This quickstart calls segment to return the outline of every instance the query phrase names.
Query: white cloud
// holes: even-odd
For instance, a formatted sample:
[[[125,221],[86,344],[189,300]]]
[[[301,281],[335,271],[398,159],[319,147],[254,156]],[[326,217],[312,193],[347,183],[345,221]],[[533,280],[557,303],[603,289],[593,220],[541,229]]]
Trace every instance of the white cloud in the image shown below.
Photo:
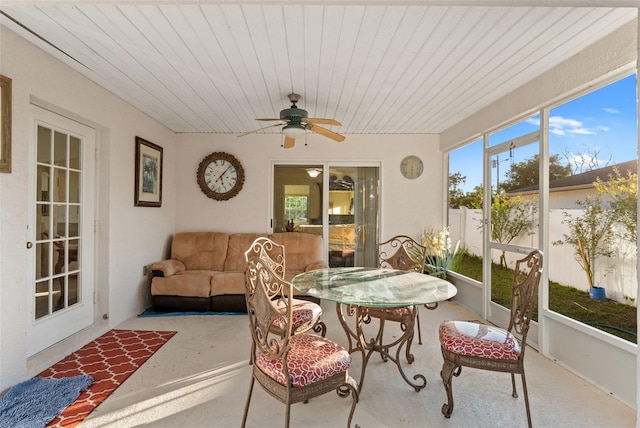
[[[599,126],[595,128],[590,128],[584,127],[582,122],[578,120],[570,118],[566,118],[561,116],[553,116],[549,118],[549,132],[556,135],[564,136],[569,134],[580,135],[591,135],[596,134],[596,131],[608,131],[610,128],[603,126]],[[538,126],[540,125],[539,118],[527,119],[527,123]]]
[[[609,131],[609,127],[601,125],[591,128],[584,127],[582,122],[578,120],[570,118],[566,118],[561,116],[551,116],[549,119],[549,132],[553,134],[561,136],[574,135],[595,135],[599,131],[605,132]],[[540,121],[538,117],[527,119],[526,122],[535,126],[540,126]],[[611,110],[610,113],[615,113],[619,111],[615,109],[604,109],[607,110]]]
[[[604,111],[611,114],[620,114],[621,112],[621,111],[615,108],[603,108],[603,112]]]

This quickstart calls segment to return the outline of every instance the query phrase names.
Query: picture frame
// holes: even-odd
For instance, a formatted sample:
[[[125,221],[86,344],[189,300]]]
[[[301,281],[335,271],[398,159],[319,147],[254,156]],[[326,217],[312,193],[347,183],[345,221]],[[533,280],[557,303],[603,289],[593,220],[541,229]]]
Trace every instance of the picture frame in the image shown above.
[[[11,111],[12,107],[12,79],[2,75],[0,75],[0,173],[11,173],[11,127],[12,115]]]
[[[134,205],[142,207],[161,207],[162,201],[162,182],[163,160],[163,148],[140,137],[136,136],[135,139],[135,194]]]

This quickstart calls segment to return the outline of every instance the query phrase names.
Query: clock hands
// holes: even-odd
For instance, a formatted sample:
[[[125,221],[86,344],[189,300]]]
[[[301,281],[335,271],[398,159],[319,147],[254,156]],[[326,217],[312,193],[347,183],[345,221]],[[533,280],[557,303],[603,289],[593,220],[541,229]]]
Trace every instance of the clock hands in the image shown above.
[[[220,181],[224,187],[224,183],[223,176],[229,171],[230,167],[229,165],[218,177],[215,181]]]

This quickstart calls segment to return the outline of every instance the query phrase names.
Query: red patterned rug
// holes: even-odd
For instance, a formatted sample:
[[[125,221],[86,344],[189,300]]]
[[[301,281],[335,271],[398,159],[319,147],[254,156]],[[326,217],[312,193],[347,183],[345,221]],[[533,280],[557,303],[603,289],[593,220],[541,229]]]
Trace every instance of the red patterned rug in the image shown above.
[[[38,375],[42,377],[56,378],[87,374],[92,376],[94,381],[78,398],[74,403],[65,409],[63,413],[49,423],[47,427],[73,427],[83,420],[122,383],[143,364],[177,332],[169,331],[111,330],[70,355]]]

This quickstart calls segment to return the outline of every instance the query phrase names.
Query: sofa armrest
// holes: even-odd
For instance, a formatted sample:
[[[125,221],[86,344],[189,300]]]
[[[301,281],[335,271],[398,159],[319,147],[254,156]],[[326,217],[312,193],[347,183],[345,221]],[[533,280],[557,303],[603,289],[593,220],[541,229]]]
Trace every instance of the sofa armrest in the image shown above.
[[[327,264],[321,261],[317,262],[315,262],[310,264],[306,266],[304,270],[306,272],[321,269],[325,269],[329,267]]]
[[[154,262],[151,266],[151,270],[155,276],[169,277],[185,270],[186,270],[185,264],[178,260],[172,259]]]

